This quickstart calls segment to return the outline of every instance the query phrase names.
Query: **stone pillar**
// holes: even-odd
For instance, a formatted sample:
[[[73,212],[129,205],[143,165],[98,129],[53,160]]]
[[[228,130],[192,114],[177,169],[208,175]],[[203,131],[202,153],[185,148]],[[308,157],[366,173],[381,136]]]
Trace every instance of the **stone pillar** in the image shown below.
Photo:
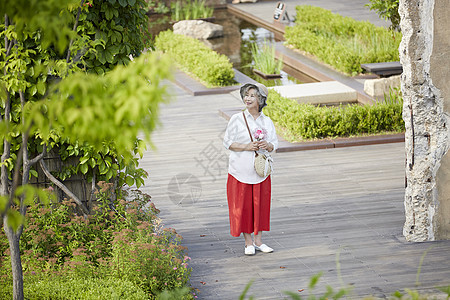
[[[425,241],[450,238],[450,153],[448,153],[450,132],[450,7],[447,0],[400,0],[399,11],[401,18],[401,29],[403,36],[399,51],[403,70],[401,85],[404,99],[403,118],[405,122],[406,176],[405,209],[406,219],[403,230],[404,235],[408,241]]]

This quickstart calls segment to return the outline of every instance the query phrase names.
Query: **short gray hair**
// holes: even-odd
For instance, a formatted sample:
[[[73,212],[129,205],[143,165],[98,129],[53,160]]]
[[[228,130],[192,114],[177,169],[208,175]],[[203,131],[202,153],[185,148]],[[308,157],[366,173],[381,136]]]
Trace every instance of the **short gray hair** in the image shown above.
[[[258,86],[251,84],[246,84],[241,92],[242,100],[244,100],[244,96],[247,94],[250,89],[254,89],[258,98],[258,100],[259,112],[261,112],[263,108],[268,104],[266,103],[267,97],[263,95],[258,87]]]

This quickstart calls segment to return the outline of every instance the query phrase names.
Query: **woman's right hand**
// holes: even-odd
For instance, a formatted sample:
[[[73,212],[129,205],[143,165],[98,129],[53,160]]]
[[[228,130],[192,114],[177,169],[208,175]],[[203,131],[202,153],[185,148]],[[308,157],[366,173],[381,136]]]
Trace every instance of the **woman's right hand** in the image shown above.
[[[251,151],[255,151],[259,150],[259,145],[257,141],[254,141],[248,144],[247,145],[246,149],[244,150]]]

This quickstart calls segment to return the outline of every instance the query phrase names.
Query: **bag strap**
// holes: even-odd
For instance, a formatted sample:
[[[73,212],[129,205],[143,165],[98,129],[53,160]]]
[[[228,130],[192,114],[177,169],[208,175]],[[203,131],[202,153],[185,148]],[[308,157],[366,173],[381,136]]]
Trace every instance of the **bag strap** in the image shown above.
[[[246,119],[245,113],[243,112],[242,112],[244,120],[246,124],[246,126],[248,130],[252,143],[253,141],[253,140],[251,132],[249,128],[248,123]]]
[[[253,141],[253,140],[251,132],[249,128],[248,123],[246,119],[245,113],[243,112],[242,112],[244,120],[246,124],[246,126],[248,130],[251,140],[252,143]],[[257,151],[253,151],[255,152],[255,157],[257,154],[258,156]]]

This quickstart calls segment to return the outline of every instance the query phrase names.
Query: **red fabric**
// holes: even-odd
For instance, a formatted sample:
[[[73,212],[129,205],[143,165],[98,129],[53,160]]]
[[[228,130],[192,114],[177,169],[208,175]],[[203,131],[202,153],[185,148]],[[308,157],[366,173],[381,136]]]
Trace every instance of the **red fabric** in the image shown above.
[[[259,231],[270,231],[270,216],[271,194],[271,179],[269,175],[263,182],[256,184],[249,184],[243,183],[234,178],[232,175],[228,174],[227,189],[227,194],[229,211],[230,225],[230,232],[232,236],[239,237],[242,232],[258,234]]]

